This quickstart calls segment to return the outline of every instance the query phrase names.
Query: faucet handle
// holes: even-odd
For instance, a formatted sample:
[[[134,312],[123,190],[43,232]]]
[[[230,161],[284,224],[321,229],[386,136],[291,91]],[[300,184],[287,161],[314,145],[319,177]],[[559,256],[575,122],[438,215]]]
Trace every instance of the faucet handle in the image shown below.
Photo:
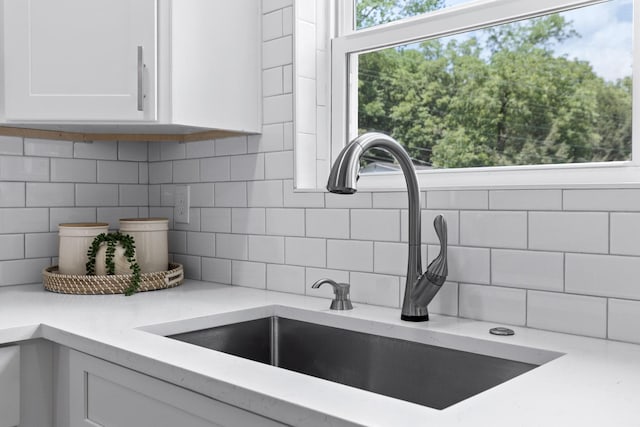
[[[335,310],[349,310],[353,309],[352,303],[349,298],[349,293],[350,285],[347,283],[338,283],[332,280],[327,278],[323,278],[315,282],[312,286],[312,288],[317,289],[322,285],[326,283],[330,284],[333,288],[334,293],[335,297],[331,303],[330,309]]]

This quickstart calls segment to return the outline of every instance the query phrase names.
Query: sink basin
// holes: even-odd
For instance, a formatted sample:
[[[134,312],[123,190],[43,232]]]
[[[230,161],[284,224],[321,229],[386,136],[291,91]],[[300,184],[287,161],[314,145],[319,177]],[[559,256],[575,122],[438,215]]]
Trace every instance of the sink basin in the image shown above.
[[[195,331],[169,335],[170,338],[286,369],[437,409],[443,409],[500,384],[535,368],[540,365],[420,343],[276,316],[268,316],[252,320],[233,323]]]

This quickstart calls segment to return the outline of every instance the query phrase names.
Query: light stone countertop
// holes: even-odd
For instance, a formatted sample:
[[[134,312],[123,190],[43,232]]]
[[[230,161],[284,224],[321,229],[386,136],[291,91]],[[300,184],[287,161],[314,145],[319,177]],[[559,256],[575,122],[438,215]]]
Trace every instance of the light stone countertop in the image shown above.
[[[640,426],[640,346],[517,327],[515,337],[492,336],[487,331],[497,324],[433,315],[431,321],[416,324],[400,321],[399,310],[356,304],[354,311],[332,312],[328,310],[329,301],[324,299],[187,280],[184,285],[173,289],[138,294],[134,296],[75,296],[45,292],[40,284],[0,288],[0,344],[36,338],[43,338],[184,387],[288,424],[306,426],[327,425],[406,426]],[[168,339],[157,334],[199,329],[269,314],[276,314],[336,326],[531,362],[555,359],[525,374],[443,410],[437,410],[406,402]]]

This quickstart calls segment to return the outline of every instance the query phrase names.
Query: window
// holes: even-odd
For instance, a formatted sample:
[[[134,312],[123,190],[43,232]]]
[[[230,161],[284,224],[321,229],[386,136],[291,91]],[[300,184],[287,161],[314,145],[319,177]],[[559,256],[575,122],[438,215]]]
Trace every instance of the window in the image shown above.
[[[640,91],[631,84],[640,74],[631,67],[639,49],[631,44],[638,12],[634,15],[633,0],[592,1],[458,0],[358,0],[337,2],[338,34],[332,45],[332,159],[347,141],[367,130],[387,132],[403,144],[414,160],[422,184],[431,187],[494,185],[588,185],[640,183],[639,161],[632,159],[632,137],[638,141],[638,111],[631,108]],[[391,160],[384,153],[370,153],[363,173],[362,187],[403,186]]]

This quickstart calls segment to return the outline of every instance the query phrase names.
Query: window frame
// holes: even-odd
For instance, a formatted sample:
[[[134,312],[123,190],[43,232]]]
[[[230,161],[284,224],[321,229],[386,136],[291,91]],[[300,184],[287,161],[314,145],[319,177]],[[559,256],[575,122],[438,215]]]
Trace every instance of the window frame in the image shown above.
[[[485,27],[572,9],[582,6],[603,3],[602,0],[539,0],[535,2],[524,0],[479,0],[376,26],[355,30],[355,8],[353,0],[336,0],[333,5],[335,34],[331,42],[331,133],[330,158],[332,163],[351,136],[357,135],[357,121],[348,122],[348,116],[354,117],[357,112],[355,103],[349,103],[349,99],[357,98],[357,83],[357,69],[356,56],[350,54],[366,52],[423,39],[442,37]],[[628,161],[543,165],[501,166],[417,171],[420,188],[497,188],[532,187],[536,188],[563,187],[640,187],[640,0],[633,0],[633,44],[632,49],[633,61],[636,66],[632,68],[633,89],[632,94],[632,159]],[[400,171],[362,176],[359,182],[359,188],[369,190],[389,190],[405,188]]]

